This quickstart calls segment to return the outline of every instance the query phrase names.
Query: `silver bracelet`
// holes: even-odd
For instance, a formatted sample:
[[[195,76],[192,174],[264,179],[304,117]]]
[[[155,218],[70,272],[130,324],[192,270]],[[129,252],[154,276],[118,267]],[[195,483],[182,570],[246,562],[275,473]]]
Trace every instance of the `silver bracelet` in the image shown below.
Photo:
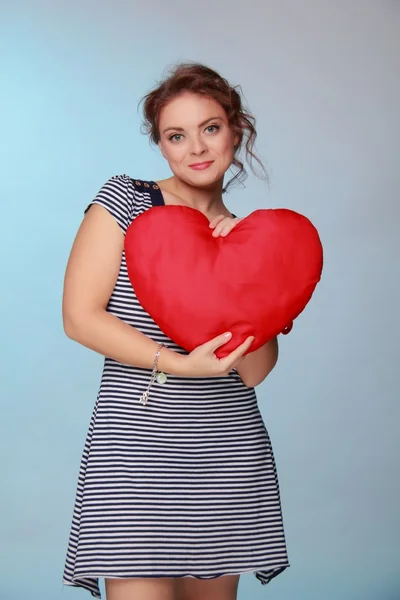
[[[148,386],[139,399],[139,403],[146,405],[151,387],[156,379],[159,384],[164,384],[167,380],[166,374],[162,372],[158,372],[158,361],[160,354],[161,348],[167,346],[161,342],[158,346],[154,359],[153,367],[152,372]]]

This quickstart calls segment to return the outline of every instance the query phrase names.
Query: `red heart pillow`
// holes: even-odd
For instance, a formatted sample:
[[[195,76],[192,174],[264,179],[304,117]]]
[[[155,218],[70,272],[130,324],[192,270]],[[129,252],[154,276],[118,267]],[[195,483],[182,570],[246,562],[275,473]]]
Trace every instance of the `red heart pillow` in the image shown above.
[[[216,352],[219,358],[226,356],[250,335],[256,336],[249,351],[254,351],[279,333],[290,330],[293,320],[305,309],[321,276],[323,257],[321,242],[317,230],[305,216],[287,209],[273,209],[257,210],[238,223],[227,237],[214,238],[207,218],[198,210],[181,206],[157,206],[149,209],[136,218],[128,228],[125,239],[125,251],[129,278],[139,301],[164,333],[188,352],[226,331],[232,331],[232,339]]]

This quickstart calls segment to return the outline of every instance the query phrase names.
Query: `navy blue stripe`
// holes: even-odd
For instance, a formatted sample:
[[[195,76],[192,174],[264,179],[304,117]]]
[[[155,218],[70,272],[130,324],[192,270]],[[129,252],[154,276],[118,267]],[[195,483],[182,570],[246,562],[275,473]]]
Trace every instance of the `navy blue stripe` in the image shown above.
[[[150,371],[119,363],[105,357],[100,387],[93,411],[82,456],[63,580],[64,584],[87,589],[93,596],[100,598],[99,577],[193,577],[210,579],[226,574],[251,572],[264,585],[288,567],[278,481],[271,443],[259,409],[254,389],[245,387],[236,371],[222,378],[189,378],[170,376],[164,385],[154,384],[146,406],[137,401],[149,382]],[[116,220],[124,233],[134,218],[152,206],[163,205],[163,196],[154,181],[136,180],[121,174],[108,180],[88,207],[95,203],[104,206]],[[123,253],[119,275],[106,309],[152,338],[181,353],[185,352],[163,333],[141,306],[130,284]]]

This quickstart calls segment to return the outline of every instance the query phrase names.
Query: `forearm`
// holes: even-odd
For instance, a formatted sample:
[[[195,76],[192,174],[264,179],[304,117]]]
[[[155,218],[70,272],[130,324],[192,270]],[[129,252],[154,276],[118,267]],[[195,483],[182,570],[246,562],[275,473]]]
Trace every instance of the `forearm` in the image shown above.
[[[89,348],[103,355],[125,364],[142,368],[152,369],[158,343],[123,321],[102,309],[74,317],[64,315],[64,330],[68,337]],[[158,369],[168,374],[179,375],[183,373],[182,364],[185,356],[164,347],[161,351],[158,362]]]
[[[257,350],[247,354],[237,368],[237,370],[244,384],[249,387],[254,387],[262,382],[273,369],[278,359],[278,343],[277,338],[273,338]]]

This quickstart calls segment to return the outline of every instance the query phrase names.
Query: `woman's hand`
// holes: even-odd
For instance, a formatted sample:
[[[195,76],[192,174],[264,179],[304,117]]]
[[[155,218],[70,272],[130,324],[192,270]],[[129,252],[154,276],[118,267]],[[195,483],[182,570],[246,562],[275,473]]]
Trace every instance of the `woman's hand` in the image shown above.
[[[214,238],[215,237],[226,237],[232,230],[242,219],[237,217],[233,218],[220,215],[214,219],[210,222],[209,227],[214,230],[212,234]]]
[[[245,341],[227,356],[219,360],[214,351],[229,341],[232,335],[230,332],[219,336],[193,350],[190,354],[185,357],[181,364],[181,371],[184,376],[191,377],[215,377],[228,375],[231,370],[239,365],[243,358],[243,356],[250,347],[254,340],[253,336],[248,337]]]

